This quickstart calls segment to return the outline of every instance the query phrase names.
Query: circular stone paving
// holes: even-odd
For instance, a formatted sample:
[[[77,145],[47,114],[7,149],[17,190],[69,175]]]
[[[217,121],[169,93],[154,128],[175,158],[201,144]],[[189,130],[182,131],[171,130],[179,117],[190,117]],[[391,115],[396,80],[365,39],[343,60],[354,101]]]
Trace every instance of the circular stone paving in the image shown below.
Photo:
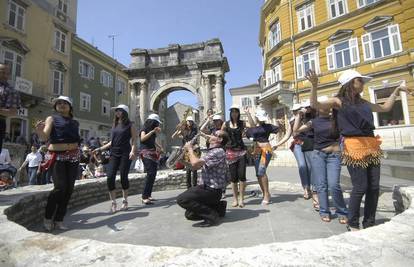
[[[176,204],[176,196],[184,190],[173,190],[153,193],[153,197],[157,199],[154,205],[144,205],[140,203],[140,195],[129,196],[129,209],[125,211],[120,211],[114,214],[109,213],[110,202],[108,201],[80,209],[69,211],[65,219],[65,223],[71,230],[61,232],[55,231],[54,234],[81,239],[87,238],[112,243],[127,243],[137,245],[162,246],[175,246],[189,248],[215,248],[246,247],[262,244],[328,237],[346,232],[345,226],[340,224],[335,216],[329,224],[321,221],[318,213],[312,209],[312,201],[303,199],[301,189],[298,185],[280,182],[271,182],[272,204],[265,206],[260,205],[261,197],[247,194],[244,208],[231,208],[232,199],[230,189],[227,189],[227,213],[219,225],[207,228],[192,227],[195,222],[184,219],[184,210]],[[394,214],[394,208],[392,204],[391,193],[382,193],[380,198],[377,219],[377,223],[382,223],[389,220]],[[43,231],[40,224],[30,230]],[[249,185],[248,190],[257,190],[257,185]],[[345,193],[346,202],[350,196]],[[121,199],[117,199],[119,207]]]

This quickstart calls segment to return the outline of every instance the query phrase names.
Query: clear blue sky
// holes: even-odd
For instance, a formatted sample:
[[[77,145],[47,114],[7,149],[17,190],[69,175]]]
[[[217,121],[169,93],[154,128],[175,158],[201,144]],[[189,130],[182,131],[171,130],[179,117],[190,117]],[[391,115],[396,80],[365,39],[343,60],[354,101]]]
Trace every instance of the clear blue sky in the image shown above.
[[[92,43],[108,55],[112,55],[112,40],[107,36],[113,34],[118,35],[115,40],[115,58],[127,66],[130,62],[130,51],[134,48],[156,48],[165,47],[172,43],[187,44],[205,41],[214,38],[219,38],[223,45],[225,55],[228,59],[230,70],[225,77],[226,81],[225,90],[227,111],[231,104],[231,97],[227,89],[256,83],[261,71],[261,59],[258,38],[260,11],[263,0],[121,0],[117,1],[109,0],[79,0],[78,5],[77,34],[86,41]],[[180,91],[168,95],[168,101],[171,105],[177,101],[196,106],[196,97],[188,92]]]

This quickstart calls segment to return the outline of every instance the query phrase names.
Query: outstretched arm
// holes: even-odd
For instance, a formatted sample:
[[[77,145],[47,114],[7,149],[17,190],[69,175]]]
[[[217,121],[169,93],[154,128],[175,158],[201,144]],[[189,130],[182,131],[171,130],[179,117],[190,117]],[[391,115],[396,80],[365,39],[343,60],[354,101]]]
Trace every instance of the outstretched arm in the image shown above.
[[[339,98],[335,97],[329,98],[325,101],[319,101],[318,102],[317,97],[318,77],[316,73],[312,70],[309,70],[306,75],[305,78],[312,84],[311,91],[310,102],[311,108],[315,109],[316,110],[320,109],[329,110],[333,108],[338,108],[341,106],[341,102]]]
[[[381,104],[376,104],[368,102],[373,112],[389,112],[392,108],[395,103],[397,97],[401,91],[403,91],[410,94],[413,94],[413,89],[409,89],[405,86],[400,84],[388,98],[385,103]]]

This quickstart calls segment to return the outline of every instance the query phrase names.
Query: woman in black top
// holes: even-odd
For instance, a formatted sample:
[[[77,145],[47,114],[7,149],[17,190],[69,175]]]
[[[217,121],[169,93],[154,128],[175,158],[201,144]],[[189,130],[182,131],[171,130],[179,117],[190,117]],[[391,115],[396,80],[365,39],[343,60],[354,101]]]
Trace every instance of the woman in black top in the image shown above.
[[[221,128],[228,133],[229,137],[229,141],[226,147],[226,158],[229,165],[230,174],[231,178],[231,182],[233,193],[233,200],[232,207],[244,207],[244,196],[246,185],[246,148],[242,139],[245,134],[245,123],[240,120],[240,109],[237,105],[232,105],[230,109],[230,120],[225,123]]]
[[[112,201],[110,211],[114,214],[117,210],[115,186],[115,179],[118,169],[120,172],[123,198],[122,205],[120,210],[126,210],[128,207],[128,202],[127,198],[128,196],[129,182],[128,177],[131,161],[136,159],[137,154],[136,141],[137,131],[128,117],[129,113],[129,108],[125,105],[121,104],[114,108],[115,110],[113,125],[111,132],[111,141],[97,149],[93,152],[99,152],[110,148],[110,157],[109,168],[107,178],[107,184],[111,201]]]
[[[342,161],[346,165],[350,175],[353,187],[350,198],[348,216],[348,230],[352,231],[356,231],[360,229],[359,216],[360,207],[363,196],[365,195],[364,218],[362,222],[363,228],[371,227],[375,225],[375,216],[379,197],[381,150],[379,137],[374,137],[374,131],[375,127],[372,112],[389,112],[392,108],[395,102],[397,95],[402,91],[413,93],[403,84],[396,87],[394,91],[383,104],[375,104],[361,98],[360,94],[364,89],[364,84],[370,81],[372,78],[361,74],[353,70],[346,70],[341,75],[337,81],[342,85],[337,95],[325,101],[318,101],[317,96],[318,76],[312,71],[307,72],[307,79],[312,83],[311,98],[311,104],[314,108],[323,109],[333,109],[333,114],[335,118],[339,132],[342,137]]]
[[[37,122],[35,130],[42,141],[49,141],[48,152],[45,156],[47,162],[40,167],[44,170],[51,170],[54,184],[54,188],[50,193],[48,197],[45,213],[44,226],[46,230],[51,231],[53,228],[63,230],[67,229],[63,224],[63,219],[66,213],[68,203],[70,199],[78,173],[80,153],[79,146],[80,139],[79,132],[79,123],[73,119],[73,110],[72,103],[69,97],[64,96],[60,96],[54,100],[54,105],[55,115],[47,117],[46,121],[41,121]]]
[[[140,155],[142,159],[144,165],[144,169],[146,173],[146,178],[144,188],[142,195],[142,203],[147,205],[148,204],[152,204],[153,199],[151,195],[154,182],[156,177],[157,171],[160,152],[162,152],[162,148],[156,141],[157,133],[158,135],[161,131],[160,125],[161,121],[157,114],[150,114],[144,124],[143,128],[140,132]]]
[[[255,114],[257,121],[256,125],[250,113],[248,107],[245,111],[248,116],[250,128],[246,130],[246,136],[254,140],[256,145],[255,154],[255,166],[256,174],[260,187],[262,191],[263,195],[262,205],[267,205],[271,203],[271,195],[270,197],[268,178],[266,172],[269,163],[273,155],[273,148],[269,142],[269,137],[271,133],[277,133],[279,129],[279,125],[273,125],[265,122],[269,119],[268,118],[267,114],[264,110],[258,109]]]
[[[312,175],[315,179],[314,184],[317,191],[320,207],[319,211],[322,221],[327,222],[331,222],[331,215],[328,198],[328,192],[331,194],[338,218],[341,224],[346,224],[348,213],[344,199],[340,183],[341,164],[340,157],[339,134],[334,119],[330,114],[329,110],[319,109],[317,117],[300,126],[300,114],[305,112],[302,108],[296,116],[293,129],[294,135],[314,129],[314,137],[313,154],[311,160],[312,170]]]

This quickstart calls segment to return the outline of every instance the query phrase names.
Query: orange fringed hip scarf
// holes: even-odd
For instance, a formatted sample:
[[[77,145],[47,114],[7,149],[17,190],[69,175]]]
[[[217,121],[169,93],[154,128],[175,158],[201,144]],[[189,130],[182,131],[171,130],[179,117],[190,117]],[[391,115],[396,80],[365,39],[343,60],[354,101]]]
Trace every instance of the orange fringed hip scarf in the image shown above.
[[[342,160],[344,164],[348,166],[359,167],[367,168],[370,164],[379,165],[383,154],[380,146],[382,142],[379,136],[374,137],[344,137],[344,147],[342,153]]]

